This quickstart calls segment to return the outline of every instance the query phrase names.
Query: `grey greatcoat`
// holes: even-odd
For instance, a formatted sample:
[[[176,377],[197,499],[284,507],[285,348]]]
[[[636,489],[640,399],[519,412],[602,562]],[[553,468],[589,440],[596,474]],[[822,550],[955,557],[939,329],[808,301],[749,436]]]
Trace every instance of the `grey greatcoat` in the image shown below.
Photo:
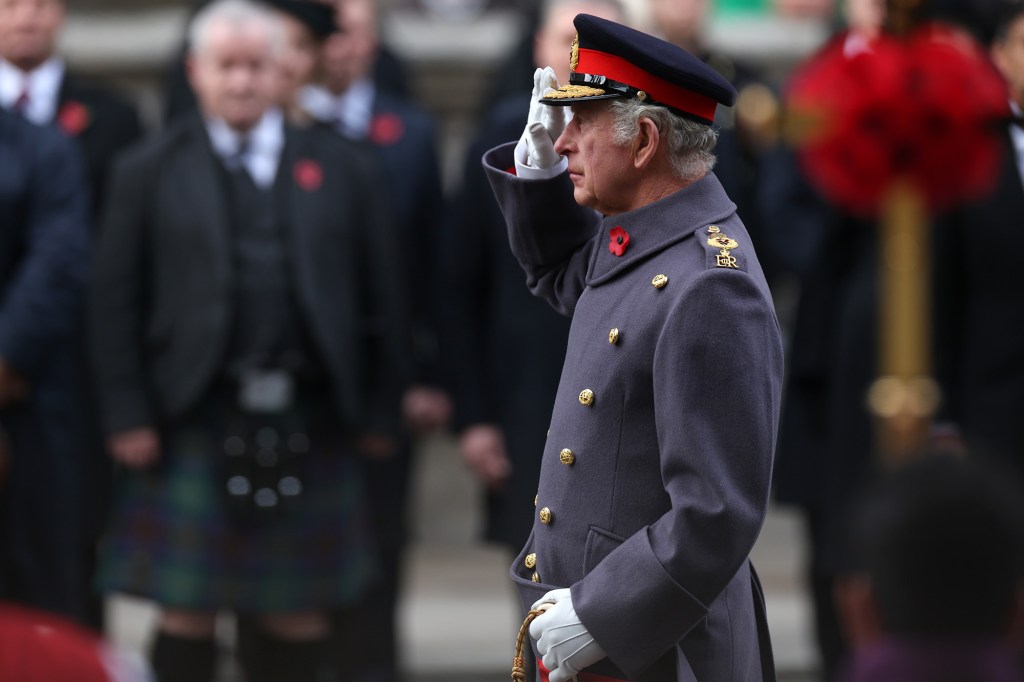
[[[549,180],[523,180],[510,173],[513,145],[500,146],[484,155],[485,167],[508,224],[511,248],[525,271],[529,288],[573,320],[544,454],[533,532],[510,570],[525,608],[552,589],[570,587],[575,611],[608,657],[587,671],[633,682],[741,682],[775,679],[761,591],[748,557],[767,510],[783,372],[781,337],[769,291],[746,230],[717,179],[712,174],[668,197],[631,212],[605,218],[574,203],[567,173]],[[622,257],[608,250],[611,229],[622,227],[631,238]],[[729,240],[711,245],[709,238],[724,236]]]

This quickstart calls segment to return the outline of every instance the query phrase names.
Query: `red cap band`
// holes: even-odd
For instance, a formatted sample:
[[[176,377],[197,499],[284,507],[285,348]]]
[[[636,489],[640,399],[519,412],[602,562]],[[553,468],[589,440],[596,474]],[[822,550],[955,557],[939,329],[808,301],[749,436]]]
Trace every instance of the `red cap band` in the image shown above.
[[[617,56],[591,49],[580,48],[576,72],[603,76],[646,92],[652,99],[686,113],[694,115],[708,121],[713,121],[717,103],[714,99],[672,83],[652,74]]]

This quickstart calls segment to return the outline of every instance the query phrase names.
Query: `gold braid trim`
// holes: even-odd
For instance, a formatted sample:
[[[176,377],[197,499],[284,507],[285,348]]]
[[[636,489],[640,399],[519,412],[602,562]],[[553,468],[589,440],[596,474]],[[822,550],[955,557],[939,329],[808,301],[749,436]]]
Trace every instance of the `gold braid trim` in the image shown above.
[[[552,89],[547,91],[544,95],[542,99],[564,99],[568,98],[594,96],[606,94],[606,91],[602,89],[579,85],[566,85],[556,90]]]
[[[515,653],[513,662],[512,677],[513,682],[525,682],[525,666],[526,660],[524,655],[525,641],[529,627],[533,620],[545,612],[550,605],[546,603],[542,609],[531,610],[528,614],[519,631],[516,642]]]

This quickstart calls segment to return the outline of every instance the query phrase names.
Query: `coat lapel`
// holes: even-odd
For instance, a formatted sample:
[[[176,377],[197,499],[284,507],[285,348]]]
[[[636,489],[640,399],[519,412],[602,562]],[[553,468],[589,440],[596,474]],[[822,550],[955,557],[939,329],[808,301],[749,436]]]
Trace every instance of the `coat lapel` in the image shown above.
[[[196,114],[189,122],[175,166],[170,170],[170,176],[176,180],[180,187],[179,206],[187,219],[201,228],[197,232],[205,237],[210,250],[216,257],[218,281],[227,282],[230,269],[230,217],[223,180],[218,171],[219,161],[213,151],[200,116]]]
[[[285,143],[280,160],[274,189],[278,206],[282,216],[294,272],[303,289],[313,285],[306,279],[312,274],[310,269],[302,266],[312,258],[311,251],[316,248],[318,221],[320,217],[319,203],[326,172],[318,159],[314,149],[310,149],[309,136],[287,124],[285,130]]]

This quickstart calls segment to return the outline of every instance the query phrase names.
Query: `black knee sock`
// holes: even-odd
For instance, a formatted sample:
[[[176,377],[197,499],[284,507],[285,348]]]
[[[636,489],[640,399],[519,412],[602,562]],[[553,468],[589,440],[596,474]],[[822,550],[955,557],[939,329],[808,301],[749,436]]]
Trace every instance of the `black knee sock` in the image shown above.
[[[213,639],[197,639],[181,637],[160,632],[155,640],[151,654],[151,660],[157,682],[213,682],[217,660],[216,644]]]
[[[328,638],[313,640],[286,640],[271,636],[264,633],[262,641],[266,675],[250,680],[250,682],[337,682],[341,679],[330,655],[330,646]]]

